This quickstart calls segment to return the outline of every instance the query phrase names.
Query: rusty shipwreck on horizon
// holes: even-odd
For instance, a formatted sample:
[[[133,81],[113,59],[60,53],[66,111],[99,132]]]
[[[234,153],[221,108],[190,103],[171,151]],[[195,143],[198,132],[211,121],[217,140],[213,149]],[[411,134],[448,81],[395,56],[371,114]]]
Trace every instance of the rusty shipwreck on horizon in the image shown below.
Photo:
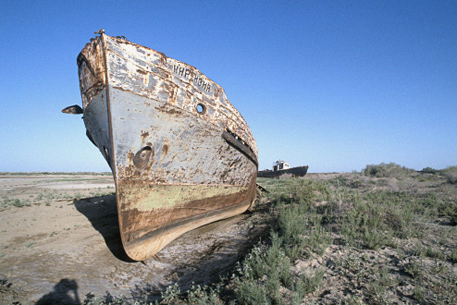
[[[98,148],[108,163],[114,175],[120,232],[123,245],[128,256],[137,261],[144,260],[154,255],[175,238],[188,231],[200,226],[245,212],[256,201],[257,147],[251,131],[244,119],[228,100],[223,89],[194,67],[168,57],[161,53],[131,42],[122,37],[110,37],[100,30],[97,36],[86,45],[77,58],[82,104],[82,108],[76,105],[65,108],[64,113],[82,113],[88,137]]]

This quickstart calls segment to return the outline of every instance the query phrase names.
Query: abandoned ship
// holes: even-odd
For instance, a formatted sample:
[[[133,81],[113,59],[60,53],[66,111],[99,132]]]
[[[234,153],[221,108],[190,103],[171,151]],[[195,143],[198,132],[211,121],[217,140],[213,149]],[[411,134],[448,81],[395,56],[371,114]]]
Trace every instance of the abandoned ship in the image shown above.
[[[266,170],[260,171],[257,173],[257,177],[268,178],[275,178],[281,176],[285,174],[289,174],[293,176],[294,177],[300,177],[305,176],[307,172],[309,167],[307,166],[290,167],[290,165],[284,161],[283,160],[279,160],[274,163],[273,168],[272,170]]]
[[[131,42],[122,37],[110,37],[102,29],[83,49],[77,58],[82,106],[70,106],[61,111],[67,113],[82,114],[88,137],[99,150],[108,163],[114,176],[120,232],[124,248],[128,256],[134,260],[141,261],[154,255],[174,239],[186,232],[200,226],[245,212],[255,201],[258,163],[256,143],[249,127],[241,115],[228,100],[223,88],[208,78],[196,68],[148,48]]]

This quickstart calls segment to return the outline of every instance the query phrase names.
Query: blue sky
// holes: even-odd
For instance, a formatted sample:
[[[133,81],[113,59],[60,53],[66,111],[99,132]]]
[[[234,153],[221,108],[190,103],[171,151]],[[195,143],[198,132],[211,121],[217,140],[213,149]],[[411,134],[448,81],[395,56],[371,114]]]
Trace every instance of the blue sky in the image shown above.
[[[0,171],[110,171],[100,153],[85,136],[85,129],[80,116],[65,115],[60,112],[66,105],[81,104],[77,74],[76,57],[95,32],[103,27],[110,36],[124,35],[130,40],[197,67],[206,75],[224,88],[230,101],[239,110],[250,126],[258,145],[260,169],[269,168],[276,159],[284,159],[293,166],[310,165],[309,172],[326,172],[359,171],[369,164],[392,162],[415,169],[427,167],[442,168],[457,164],[457,1],[121,1],[6,1],[2,3],[0,54],[3,62],[0,71],[0,140]]]

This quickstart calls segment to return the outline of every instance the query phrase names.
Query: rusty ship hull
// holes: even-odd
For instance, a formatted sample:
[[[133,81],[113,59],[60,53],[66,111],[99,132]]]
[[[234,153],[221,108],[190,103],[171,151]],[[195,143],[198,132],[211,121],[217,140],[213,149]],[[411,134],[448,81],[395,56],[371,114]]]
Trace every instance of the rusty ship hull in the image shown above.
[[[112,170],[115,182],[120,233],[127,256],[140,262],[154,255],[174,239],[186,232],[200,226],[245,212],[255,202],[257,169],[257,147],[249,127],[241,115],[229,102],[222,87],[212,81],[194,67],[168,57],[161,53],[121,38],[111,37],[103,32],[84,47],[77,59],[82,100],[82,110],[88,138],[97,146]]]

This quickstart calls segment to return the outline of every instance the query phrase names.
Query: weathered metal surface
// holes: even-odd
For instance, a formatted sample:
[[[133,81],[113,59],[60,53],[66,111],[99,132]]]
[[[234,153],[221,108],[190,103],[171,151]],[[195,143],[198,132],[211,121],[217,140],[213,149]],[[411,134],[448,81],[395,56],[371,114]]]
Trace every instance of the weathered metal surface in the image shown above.
[[[108,36],[101,32],[99,37],[89,42],[78,57],[79,75],[84,112],[84,121],[89,139],[98,147],[112,169],[115,179],[120,231],[125,250],[132,259],[143,260],[155,254],[172,240],[185,232],[202,225],[239,214],[247,210],[255,200],[257,168],[257,147],[251,132],[244,119],[226,98],[224,90],[194,67],[167,57],[163,54],[125,40]]]

